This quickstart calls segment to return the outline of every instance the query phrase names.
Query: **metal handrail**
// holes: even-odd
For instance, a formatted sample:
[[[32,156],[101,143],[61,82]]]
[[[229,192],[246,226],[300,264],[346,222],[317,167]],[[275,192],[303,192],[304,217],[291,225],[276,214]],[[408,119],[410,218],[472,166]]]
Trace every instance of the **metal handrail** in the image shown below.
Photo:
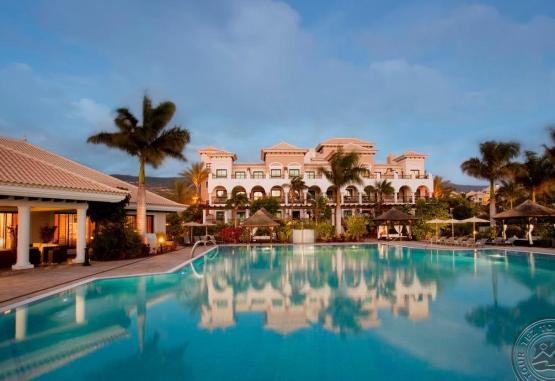
[[[191,253],[191,258],[194,258],[194,253],[197,246],[198,245],[202,243],[205,245],[203,246],[205,246],[210,243],[216,246],[217,245],[215,241],[211,238],[209,239],[201,240],[196,242],[193,246]]]

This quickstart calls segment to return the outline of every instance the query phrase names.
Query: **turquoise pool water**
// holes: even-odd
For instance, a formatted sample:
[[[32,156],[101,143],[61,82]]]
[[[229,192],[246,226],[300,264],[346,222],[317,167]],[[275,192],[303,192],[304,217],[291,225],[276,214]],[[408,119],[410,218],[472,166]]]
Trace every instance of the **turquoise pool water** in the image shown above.
[[[555,260],[542,256],[497,251],[473,252],[435,251],[371,245],[349,246],[223,247],[173,274],[97,281],[13,310],[0,315],[0,379],[85,380],[373,380],[514,380],[510,357],[512,343],[523,327],[541,317],[555,317]]]

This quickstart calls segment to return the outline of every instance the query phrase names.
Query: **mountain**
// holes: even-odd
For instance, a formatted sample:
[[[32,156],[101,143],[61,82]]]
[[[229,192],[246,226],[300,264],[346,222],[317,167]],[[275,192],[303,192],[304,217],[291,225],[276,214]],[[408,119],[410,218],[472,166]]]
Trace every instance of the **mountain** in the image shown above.
[[[181,178],[177,177],[163,177],[147,176],[145,180],[146,186],[147,189],[153,192],[161,195],[165,197],[170,198],[173,192],[174,186],[174,182]],[[138,176],[115,174],[110,175],[124,181],[125,181],[134,185],[138,185]]]
[[[455,187],[455,191],[459,193],[467,193],[471,191],[478,191],[482,190],[488,186],[486,185],[471,185],[455,184],[451,183],[452,186]]]

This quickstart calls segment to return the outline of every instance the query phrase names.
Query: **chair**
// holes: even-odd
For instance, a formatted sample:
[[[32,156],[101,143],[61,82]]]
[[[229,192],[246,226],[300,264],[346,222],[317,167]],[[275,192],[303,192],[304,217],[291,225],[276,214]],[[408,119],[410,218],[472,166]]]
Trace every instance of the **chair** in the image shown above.
[[[488,239],[487,238],[484,238],[477,240],[474,245],[474,246],[479,247],[479,246],[483,246],[487,243]]]
[[[29,253],[29,262],[35,266],[37,266],[41,264],[41,254],[39,249],[37,248],[30,248]]]
[[[52,255],[52,262],[58,264],[67,262],[68,258],[68,248],[65,246],[62,246],[54,248]]]
[[[504,244],[513,246],[515,241],[519,238],[515,236],[514,236],[510,238],[505,241]]]

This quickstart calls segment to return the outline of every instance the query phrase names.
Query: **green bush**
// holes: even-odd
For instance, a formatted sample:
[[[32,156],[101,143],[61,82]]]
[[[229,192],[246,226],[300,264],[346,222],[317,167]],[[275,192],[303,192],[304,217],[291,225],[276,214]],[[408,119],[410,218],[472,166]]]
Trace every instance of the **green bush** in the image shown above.
[[[365,217],[360,215],[352,215],[345,220],[346,226],[347,228],[346,233],[348,237],[357,241],[367,233],[367,221]]]
[[[292,229],[314,229],[316,224],[312,220],[306,219],[302,219],[304,220],[293,220],[290,222]]]
[[[277,238],[281,243],[285,243],[290,241],[292,235],[292,231],[291,227],[287,224],[283,224],[283,225],[278,228],[277,228],[276,232],[277,234]]]
[[[280,207],[280,203],[275,197],[264,196],[252,202],[250,210],[251,214],[253,214],[260,209],[263,208],[267,211],[273,215],[277,215],[276,214]]]
[[[316,238],[325,241],[331,240],[333,236],[334,230],[333,226],[330,223],[323,221],[316,223],[314,227],[315,228]]]
[[[92,258],[96,260],[110,260],[134,258],[141,256],[143,253],[143,244],[141,238],[137,233],[130,229],[122,228],[122,225],[114,224],[105,227],[101,232],[97,233],[91,243],[92,253]]]

